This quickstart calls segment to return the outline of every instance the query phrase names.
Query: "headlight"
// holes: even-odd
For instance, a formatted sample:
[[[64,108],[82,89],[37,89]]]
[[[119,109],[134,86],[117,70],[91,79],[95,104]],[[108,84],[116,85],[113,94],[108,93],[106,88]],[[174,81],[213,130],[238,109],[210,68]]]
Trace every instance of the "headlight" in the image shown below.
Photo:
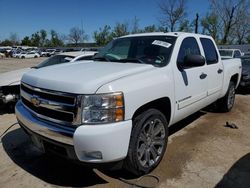
[[[116,122],[124,120],[124,100],[123,95],[120,91],[116,93],[103,94],[89,95],[85,95],[83,96],[82,105],[82,123],[109,123]]]

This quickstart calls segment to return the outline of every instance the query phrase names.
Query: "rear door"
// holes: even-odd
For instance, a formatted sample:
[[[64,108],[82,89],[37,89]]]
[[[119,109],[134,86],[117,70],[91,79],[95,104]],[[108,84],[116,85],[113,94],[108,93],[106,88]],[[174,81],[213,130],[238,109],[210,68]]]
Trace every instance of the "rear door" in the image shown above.
[[[221,60],[219,60],[218,52],[217,51],[214,43],[211,39],[207,38],[203,38],[201,37],[200,39],[203,49],[206,61],[207,67],[207,71],[208,89],[207,87],[208,97],[211,98],[215,98],[219,97],[220,93],[222,89],[223,81],[223,65]]]

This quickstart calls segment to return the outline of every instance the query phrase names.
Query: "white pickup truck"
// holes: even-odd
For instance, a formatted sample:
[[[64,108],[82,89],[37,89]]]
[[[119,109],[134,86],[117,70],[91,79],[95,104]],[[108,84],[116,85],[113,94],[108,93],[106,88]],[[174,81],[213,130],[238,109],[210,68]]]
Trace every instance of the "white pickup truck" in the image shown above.
[[[220,109],[226,112],[232,109],[235,97],[235,89],[239,83],[241,75],[241,61],[237,59],[230,59],[231,63],[225,63],[221,59],[214,40],[210,36],[186,33],[150,33],[130,35],[113,40],[94,57],[94,62],[86,63],[64,64],[31,71],[22,76],[21,91],[21,99],[16,106],[16,114],[19,124],[31,137],[35,145],[46,152],[52,152],[82,162],[100,164],[122,161],[123,167],[137,175],[148,173],[158,165],[165,153],[168,137],[168,127],[212,103],[217,102]]]

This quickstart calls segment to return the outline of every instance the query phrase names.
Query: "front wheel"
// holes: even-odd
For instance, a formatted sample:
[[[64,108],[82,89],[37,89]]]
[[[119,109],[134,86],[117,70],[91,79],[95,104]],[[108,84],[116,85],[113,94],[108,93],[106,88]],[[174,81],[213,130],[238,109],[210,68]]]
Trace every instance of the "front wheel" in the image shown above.
[[[142,175],[148,173],[154,169],[158,165],[162,158],[165,152],[167,144],[168,132],[168,124],[166,119],[164,115],[159,111],[155,109],[149,109],[136,117],[133,122],[133,127],[131,135],[130,141],[127,158],[125,160],[125,168],[129,171],[136,175]]]
[[[228,89],[226,94],[223,98],[219,99],[217,105],[218,105],[218,109],[223,112],[227,112],[231,111],[231,110],[233,107],[235,99],[235,83],[231,81],[230,81]]]

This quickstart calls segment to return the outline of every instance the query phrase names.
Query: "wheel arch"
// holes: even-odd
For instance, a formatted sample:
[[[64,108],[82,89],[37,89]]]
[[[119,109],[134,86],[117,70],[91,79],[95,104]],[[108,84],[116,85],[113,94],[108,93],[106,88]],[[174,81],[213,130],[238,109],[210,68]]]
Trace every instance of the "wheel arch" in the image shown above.
[[[171,112],[171,102],[169,98],[167,97],[163,97],[149,102],[139,107],[134,113],[132,117],[132,120],[134,120],[138,115],[147,110],[151,108],[157,109],[158,110],[162,113],[163,113],[168,123],[170,122],[172,110]]]

